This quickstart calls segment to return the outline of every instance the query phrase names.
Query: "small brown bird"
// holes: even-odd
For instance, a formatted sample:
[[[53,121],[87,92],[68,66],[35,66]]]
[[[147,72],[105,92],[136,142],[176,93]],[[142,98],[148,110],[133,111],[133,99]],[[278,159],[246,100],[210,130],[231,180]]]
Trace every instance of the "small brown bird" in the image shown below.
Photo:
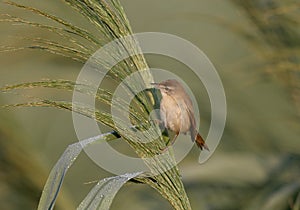
[[[179,133],[185,133],[190,132],[191,138],[193,142],[196,141],[198,147],[202,150],[203,148],[209,151],[209,149],[204,140],[198,132],[196,127],[196,123],[194,115],[194,111],[192,102],[189,96],[183,87],[178,81],[173,79],[168,79],[170,80],[163,81],[159,83],[150,83],[155,86],[155,88],[159,89],[162,95],[160,106],[160,113],[162,122],[164,125],[164,127],[176,133],[171,143],[171,145],[174,143]]]

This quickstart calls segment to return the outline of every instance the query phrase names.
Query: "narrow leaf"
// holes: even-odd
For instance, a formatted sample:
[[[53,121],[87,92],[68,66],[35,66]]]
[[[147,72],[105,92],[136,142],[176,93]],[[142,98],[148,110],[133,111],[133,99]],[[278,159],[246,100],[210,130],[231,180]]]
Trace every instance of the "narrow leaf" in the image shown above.
[[[84,147],[93,142],[101,140],[102,141],[107,140],[111,135],[115,135],[114,132],[108,132],[110,133],[103,134],[93,137],[84,140],[73,144],[69,145],[51,171],[44,187],[40,200],[38,207],[38,210],[43,210],[47,209],[50,210],[54,207],[58,194],[63,182],[65,175],[80,153]]]
[[[77,210],[83,210],[87,209],[92,210],[105,210],[109,209],[113,199],[122,186],[131,179],[132,179],[140,175],[143,172],[138,172],[134,173],[128,173],[123,175],[107,178],[99,181],[96,186],[92,189],[86,197],[81,203],[78,207]]]

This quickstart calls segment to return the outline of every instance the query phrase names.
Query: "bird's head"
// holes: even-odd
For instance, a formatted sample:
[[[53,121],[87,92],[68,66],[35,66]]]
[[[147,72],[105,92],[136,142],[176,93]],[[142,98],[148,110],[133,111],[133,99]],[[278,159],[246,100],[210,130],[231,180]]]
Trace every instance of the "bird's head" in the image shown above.
[[[172,79],[168,79],[170,80],[166,80],[159,83],[152,83],[150,84],[155,86],[154,87],[160,90],[162,94],[162,95],[167,94],[167,95],[171,95],[175,94],[176,90],[177,90],[182,87],[180,83],[176,80]]]

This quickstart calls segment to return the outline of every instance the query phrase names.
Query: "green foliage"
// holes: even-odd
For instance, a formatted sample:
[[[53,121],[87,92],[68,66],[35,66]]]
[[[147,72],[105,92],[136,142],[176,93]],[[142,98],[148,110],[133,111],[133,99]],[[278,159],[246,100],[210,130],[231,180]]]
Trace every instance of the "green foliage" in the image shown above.
[[[195,209],[231,210],[236,209],[284,209],[299,210],[300,203],[299,188],[299,162],[298,141],[299,119],[287,100],[288,96],[292,96],[295,107],[299,107],[299,19],[299,2],[292,0],[283,1],[275,0],[231,0],[230,11],[236,11],[242,20],[227,21],[223,16],[229,16],[225,7],[223,13],[214,17],[207,14],[203,25],[202,15],[195,6],[195,16],[182,24],[190,14],[182,15],[181,8],[167,15],[172,17],[167,21],[165,11],[176,10],[177,3],[173,2],[171,7],[165,7],[162,23],[163,27],[168,26],[167,30],[180,34],[186,29],[191,31],[190,38],[202,42],[216,38],[228,40],[223,34],[213,34],[212,38],[206,37],[202,40],[202,33],[211,22],[222,25],[224,34],[229,30],[243,38],[250,48],[250,53],[255,59],[245,65],[243,56],[234,60],[230,68],[217,63],[228,95],[229,115],[224,140],[213,159],[198,168],[194,162],[195,155],[190,166],[187,162],[181,165],[191,202]],[[99,48],[120,34],[127,35],[132,32],[122,8],[115,1],[106,3],[109,7],[110,12],[102,11],[104,7],[93,8],[89,5],[99,1],[67,1],[72,7],[84,18],[92,25],[93,32],[80,27],[70,21],[34,8],[13,3],[20,11],[31,11],[48,24],[36,19],[23,18],[18,15],[6,14],[1,15],[0,21],[31,27],[50,34],[46,38],[32,37],[19,37],[20,42],[13,46],[1,46],[0,51],[37,50],[46,51],[76,60],[81,64]],[[188,209],[188,200],[182,201],[180,195],[185,199],[182,184],[178,178],[177,168],[161,176],[146,178],[142,176],[134,178],[133,182],[146,183],[156,189],[175,206],[182,202],[182,209]],[[91,87],[66,80],[43,80],[41,81],[6,86],[1,88],[0,92],[14,92],[26,89],[34,91],[49,88],[60,91],[72,92],[76,84],[82,94],[91,95]],[[116,208],[123,207],[129,193],[131,202],[144,200],[148,209],[168,208],[157,196],[147,193],[144,185],[133,185],[142,190],[136,193],[136,188],[126,187],[123,194],[119,193],[120,199],[115,200]],[[118,83],[132,71],[148,68],[143,56],[137,56],[128,59],[114,67],[105,78]],[[39,106],[54,107],[65,110],[72,110],[72,104],[68,101],[53,100],[45,97],[27,97],[25,102],[7,106]],[[141,93],[141,99],[133,102],[134,106],[142,109],[138,111],[132,110],[132,119],[136,119],[133,124],[137,125],[142,118],[146,128],[149,124],[147,118],[149,110],[145,105],[149,105],[147,96]],[[95,115],[90,108],[77,106],[77,112],[103,123],[113,129],[109,113],[98,109]],[[19,147],[14,145],[9,147],[11,140],[5,134],[10,130],[2,126],[1,135],[5,136],[1,142],[1,148],[26,163],[32,160],[28,154],[21,156],[14,150]],[[131,145],[139,155],[152,156],[159,146],[151,144],[146,146]],[[111,100],[111,92],[101,87],[96,96],[97,103],[109,105]],[[245,53],[238,43],[231,48],[234,52],[224,53],[221,58],[230,60],[236,53]],[[14,181],[13,185],[22,186],[23,182],[33,183],[32,178],[23,168],[17,172],[23,175],[23,181]],[[118,132],[108,134],[106,141],[121,142]],[[209,50],[222,52],[223,48],[209,43]],[[287,96],[275,83],[279,81],[286,88]],[[69,195],[63,190],[57,198],[65,198]],[[127,43],[126,47],[132,46],[137,52],[138,45],[134,43]],[[101,18],[95,18],[96,10],[103,12]],[[207,7],[207,0],[194,5]],[[253,75],[261,80],[253,84]],[[151,81],[151,74],[142,79]],[[249,89],[255,90],[253,96],[249,94]],[[152,206],[145,202],[154,199]],[[51,35],[60,38],[48,40]],[[175,174],[176,181],[168,177]],[[43,182],[35,187],[40,190]],[[212,54],[217,62],[218,58],[217,54]],[[15,138],[18,146],[21,138]],[[61,203],[58,201],[55,208],[59,208]],[[1,165],[6,171],[10,167]],[[194,11],[193,9],[187,9],[188,13]],[[10,133],[16,133],[13,127]],[[148,163],[154,167],[157,163]],[[188,28],[189,24],[196,29]],[[202,27],[197,30],[198,23]],[[119,29],[117,24],[123,24]],[[120,100],[120,105],[126,103]],[[35,181],[44,179],[38,177]],[[159,1],[159,5],[166,5]],[[190,1],[187,5],[194,4]],[[208,10],[208,14],[214,13]],[[173,21],[178,18],[178,22]]]
[[[64,1],[91,23],[99,32],[95,35],[61,18],[38,9],[9,1],[6,4],[22,9],[26,10],[45,18],[60,26],[56,26],[48,25],[13,16],[9,14],[3,16],[0,21],[5,22],[19,23],[38,28],[45,29],[54,34],[58,35],[61,39],[57,41],[39,38],[29,38],[30,45],[16,47],[6,46],[2,47],[2,52],[9,51],[31,49],[36,49],[71,58],[77,61],[84,63],[98,48],[115,39],[123,37],[132,33],[129,23],[119,2],[115,0],[109,2],[105,1],[87,0],[74,1],[69,0]],[[155,189],[170,202],[174,209],[191,209],[190,205],[181,180],[177,166],[173,167],[175,161],[173,154],[166,154],[163,159],[154,158],[150,161],[145,158],[145,163],[151,172],[155,173],[159,172],[159,175],[147,177],[143,176],[137,179],[141,182],[149,185]],[[8,105],[8,107],[53,107],[66,110],[74,111],[85,116],[95,119],[99,122],[115,130],[110,113],[98,109],[94,114],[92,109],[83,105],[73,107],[71,102],[65,101],[56,101],[44,98],[23,103]],[[122,128],[122,137],[134,150],[140,158],[152,157],[160,152],[160,148],[164,148],[164,140],[160,138],[147,144],[141,143],[138,138],[130,132],[127,127]],[[148,68],[143,55],[138,54],[122,61],[108,73],[108,77],[117,82],[121,82],[126,77],[132,73]],[[2,92],[12,91],[11,90],[43,87],[67,90],[73,90],[75,86],[80,86],[80,91],[85,94],[90,94],[89,87],[70,81],[50,80],[46,81],[32,82],[8,86],[1,88]],[[146,93],[140,93],[136,98],[135,104],[141,107],[138,111],[130,113],[137,125],[146,125],[150,123],[148,116],[153,106],[150,99]],[[121,49],[139,52],[139,48],[137,42],[132,39],[118,44]],[[103,90],[99,89],[96,98],[100,101],[110,105],[111,103],[111,93],[107,90]],[[141,79],[148,85],[152,80],[151,75],[141,75]],[[58,191],[61,183],[50,177],[48,181],[52,182],[52,186],[58,186]],[[128,91],[133,92],[134,84],[127,84]],[[145,138],[153,136],[153,133],[146,133]],[[106,61],[97,61],[104,65]],[[120,100],[119,108],[123,107]],[[51,202],[55,202],[56,198]],[[154,132],[161,132],[157,130]]]
[[[259,0],[232,0],[232,2],[240,8],[248,18],[255,28],[256,32],[252,39],[248,39],[258,56],[262,58],[265,64],[263,70],[274,78],[275,78],[283,84],[291,94],[293,101],[300,112],[300,76],[299,78],[300,70],[300,33],[299,29],[300,21],[300,16],[299,14],[300,6],[299,2],[271,0],[266,2]]]

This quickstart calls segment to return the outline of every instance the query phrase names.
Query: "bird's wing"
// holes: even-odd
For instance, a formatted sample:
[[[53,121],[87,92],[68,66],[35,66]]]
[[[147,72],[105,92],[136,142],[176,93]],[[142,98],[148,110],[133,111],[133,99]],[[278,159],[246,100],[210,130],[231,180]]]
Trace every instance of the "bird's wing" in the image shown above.
[[[191,100],[188,96],[184,101],[185,101],[186,108],[190,121],[191,125],[190,129],[190,133],[191,135],[192,141],[195,141],[196,137],[198,133],[198,129],[196,127],[196,123],[195,118],[193,105]]]
[[[183,100],[177,100],[177,102],[179,106],[182,111],[182,112],[186,111],[188,115],[190,124],[190,132],[192,141],[195,141],[198,131],[197,131],[195,118],[194,115],[194,111],[192,102],[190,98],[186,98]]]

